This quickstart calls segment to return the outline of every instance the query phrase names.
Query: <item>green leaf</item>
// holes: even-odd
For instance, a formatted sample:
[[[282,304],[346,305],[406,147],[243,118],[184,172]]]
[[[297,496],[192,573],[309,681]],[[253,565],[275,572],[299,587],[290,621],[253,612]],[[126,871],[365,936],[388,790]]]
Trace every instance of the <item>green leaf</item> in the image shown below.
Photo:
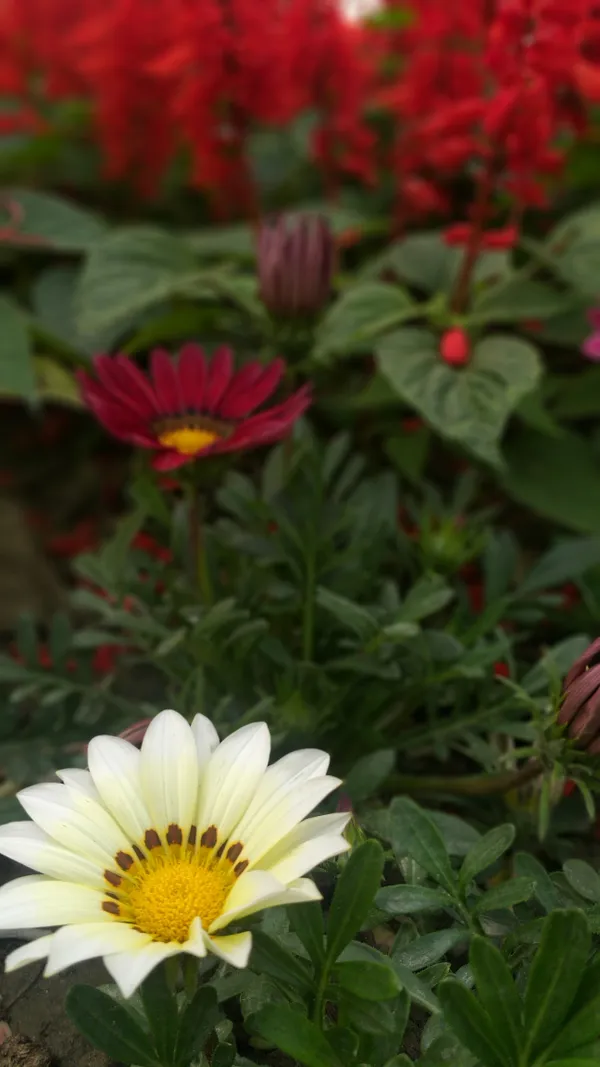
[[[532,878],[517,877],[491,888],[475,901],[473,905],[473,912],[479,915],[489,911],[507,908],[511,908],[517,904],[529,900],[535,891],[535,882]]]
[[[78,383],[73,373],[60,363],[47,357],[35,357],[34,362],[34,369],[36,378],[37,394],[39,399],[46,401],[79,408],[83,405]]]
[[[304,991],[310,989],[312,978],[311,971],[305,961],[295,956],[278,941],[260,929],[256,929],[253,933],[252,955],[250,961],[250,968],[257,973],[264,974],[297,990]]]
[[[575,1014],[564,1024],[560,1034],[546,1055],[553,1057],[566,1057],[583,1049],[589,1044],[596,1041],[600,1036],[600,995],[590,1000],[583,1009]]]
[[[344,792],[349,797],[353,804],[358,804],[374,795],[393,770],[395,763],[395,751],[391,749],[384,749],[369,754],[358,761],[352,768],[344,780]]]
[[[446,292],[450,289],[458,271],[463,254],[461,249],[447,245],[443,240],[442,236],[439,232],[414,233],[396,243],[389,249],[386,257],[388,265],[406,282],[430,293]]]
[[[107,225],[100,217],[67,200],[51,194],[14,187],[3,191],[4,203],[19,210],[23,216],[15,227],[17,234],[15,241],[3,237],[3,244],[13,245],[21,249],[40,252],[47,250],[70,252],[86,252],[107,232]]]
[[[178,1029],[175,1050],[174,1062],[177,1067],[187,1067],[200,1054],[209,1038],[218,1020],[219,1012],[217,1001],[217,993],[211,986],[203,985],[196,992],[182,1013]]]
[[[472,312],[469,316],[469,321],[475,321],[479,324],[491,322],[518,322],[523,319],[545,319],[570,310],[573,303],[573,297],[559,292],[555,289],[545,284],[513,275],[486,289],[474,299]]]
[[[431,442],[431,430],[425,425],[416,430],[397,436],[387,438],[384,447],[386,453],[393,465],[413,484],[420,484],[423,476],[429,455]],[[385,382],[386,390],[390,390],[389,384]]]
[[[302,943],[315,967],[319,968],[325,956],[325,936],[322,905],[317,902],[296,904],[287,909],[288,916],[291,928]]]
[[[441,360],[435,335],[423,329],[411,328],[394,332],[381,339],[376,346],[377,367],[401,397],[415,407],[438,433],[461,444],[479,458],[494,465],[500,465],[499,442],[510,414],[524,396],[534,389],[540,377],[541,366],[537,350],[527,342],[518,338],[498,334],[485,338],[475,345],[469,365],[462,368],[451,368]]]
[[[349,991],[339,990],[337,997],[340,1016],[346,1026],[359,1032],[378,1036],[385,1035],[391,1035],[395,1033],[395,1023],[393,1015],[388,1004],[380,1001],[369,1001],[355,995]]]
[[[591,938],[587,922],[583,913],[575,910],[556,910],[546,918],[540,944],[531,966],[525,995],[524,1018],[528,1054],[533,1058],[550,1044],[560,1031],[574,999],[590,948]]]
[[[396,797],[390,807],[390,830],[392,847],[397,857],[410,856],[437,882],[452,894],[455,890],[455,881],[449,858],[440,832],[424,811],[413,801],[405,797]]]
[[[414,971],[418,971],[430,965],[445,956],[447,952],[457,944],[467,939],[469,935],[466,929],[452,928],[422,935],[409,943],[405,948],[398,952],[396,957],[399,963]]]
[[[485,834],[468,852],[463,862],[459,877],[460,884],[465,888],[480,873],[494,864],[512,845],[515,835],[515,827],[511,824],[502,824]]]
[[[68,992],[66,1000],[66,1010],[70,1019],[88,1041],[107,1055],[110,1059],[138,1065],[142,1067],[160,1067],[160,1062],[157,1058],[150,1038],[135,1021],[130,1012],[111,997],[97,989],[83,985],[73,985]]]
[[[4,394],[29,401],[35,401],[37,390],[37,383],[27,324],[24,316],[15,303],[7,296],[0,296],[0,331],[2,338],[2,344],[0,356],[0,396]]]
[[[351,853],[337,882],[329,911],[327,929],[327,959],[331,962],[335,961],[343,949],[353,938],[360,929],[371,907],[376,893],[379,888],[384,864],[384,853],[378,842],[370,840],[363,843]]]
[[[159,1061],[165,1064],[171,1064],[174,1058],[178,1026],[178,1012],[176,1000],[168,985],[165,965],[161,964],[154,969],[143,982],[141,988],[141,996],[147,1021],[151,1032]]]
[[[416,306],[406,291],[399,286],[377,282],[368,282],[352,286],[335,302],[322,319],[316,336],[315,359],[324,360],[327,356],[350,354],[369,349],[374,338],[392,329],[416,313]]]
[[[428,811],[428,817],[438,829],[442,837],[447,852],[452,856],[464,856],[477,841],[481,839],[481,834],[471,825],[459,817],[445,812],[433,811]]]
[[[395,972],[403,988],[408,994],[413,1002],[431,1013],[436,1014],[440,1013],[440,1007],[438,999],[428,986],[394,955],[391,961]]]
[[[379,627],[378,622],[368,610],[347,598],[328,589],[320,586],[317,590],[316,600],[318,605],[334,617],[344,628],[353,631],[362,641],[366,641],[378,631]]]
[[[600,538],[592,537],[588,538],[574,538],[559,544],[543,555],[526,577],[518,589],[519,596],[548,589],[554,586],[559,586],[568,581],[572,581],[584,574],[587,570],[600,564]]]
[[[445,979],[438,988],[438,993],[446,1020],[463,1045],[486,1067],[505,1067],[510,1062],[499,1049],[495,1031],[488,1014],[472,992],[456,979]]]
[[[382,887],[375,898],[376,907],[390,915],[399,915],[419,913],[424,911],[446,909],[455,907],[456,903],[451,896],[442,890],[418,885],[399,884]]]
[[[184,233],[185,240],[199,257],[211,259],[236,258],[252,261],[255,257],[255,242],[251,227],[245,224],[228,226],[213,226]]]
[[[77,325],[82,335],[93,337],[97,334],[127,323],[141,312],[174,296],[188,296],[193,299],[201,294],[201,279],[205,281],[192,250],[185,242],[160,229],[148,226],[129,226],[112,232],[93,246],[81,274],[77,302],[78,310]]]
[[[564,873],[571,887],[582,897],[595,903],[600,903],[600,878],[590,865],[581,860],[573,859],[565,862],[563,866]]]
[[[595,458],[588,442],[574,434],[566,434],[557,440],[530,429],[519,428],[512,432],[505,448],[506,467],[501,476],[504,489],[514,499],[542,515],[568,528],[584,533],[600,534],[600,511],[595,503],[600,497],[600,463]]]
[[[439,611],[448,604],[455,594],[442,577],[436,574],[430,574],[421,576],[408,592],[400,610],[399,620],[417,622]]]
[[[529,693],[535,693],[547,688],[549,682],[557,683],[583,653],[589,645],[589,636],[580,634],[567,638],[548,649],[534,667],[522,678],[521,685]]]
[[[477,992],[483,1008],[487,1013],[498,1044],[506,1054],[506,1061],[515,1067],[519,1064],[519,1058],[524,1039],[524,1034],[521,1018],[521,1002],[509,968],[502,954],[490,941],[483,937],[475,936],[471,943],[469,959],[471,968],[475,978]]]
[[[362,961],[344,961],[336,964],[332,972],[342,989],[350,992],[363,999],[375,1001],[382,1001],[392,999],[400,992],[400,983],[394,971],[390,968],[374,962]]]
[[[557,387],[552,394],[551,401],[552,411],[555,417],[566,420],[587,419],[600,414],[600,367],[594,365],[579,371],[574,375],[562,375],[555,380]]]
[[[308,1067],[341,1067],[341,1063],[323,1033],[297,1009],[283,1005],[272,1005],[264,1008],[252,1017],[252,1029],[267,1042],[274,1045],[287,1055]]]

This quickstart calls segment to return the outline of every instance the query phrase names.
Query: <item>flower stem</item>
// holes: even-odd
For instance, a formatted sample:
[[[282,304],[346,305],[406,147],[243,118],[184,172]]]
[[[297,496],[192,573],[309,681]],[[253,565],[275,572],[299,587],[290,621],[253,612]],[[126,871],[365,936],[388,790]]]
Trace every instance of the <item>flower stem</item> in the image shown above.
[[[190,556],[192,563],[194,581],[203,602],[207,607],[213,603],[213,592],[207,556],[202,519],[202,506],[201,493],[199,487],[196,483],[192,483],[189,490],[188,507],[188,521]]]
[[[472,276],[481,248],[487,218],[489,198],[492,190],[493,175],[491,163],[487,163],[481,176],[477,190],[472,219],[472,227],[451,301],[451,310],[456,314],[464,314],[468,307]]]
[[[396,794],[403,793],[438,792],[459,795],[481,796],[504,793],[528,783],[542,773],[543,767],[539,761],[533,759],[518,770],[494,774],[487,774],[464,776],[412,776],[397,774],[388,779],[385,792]]]

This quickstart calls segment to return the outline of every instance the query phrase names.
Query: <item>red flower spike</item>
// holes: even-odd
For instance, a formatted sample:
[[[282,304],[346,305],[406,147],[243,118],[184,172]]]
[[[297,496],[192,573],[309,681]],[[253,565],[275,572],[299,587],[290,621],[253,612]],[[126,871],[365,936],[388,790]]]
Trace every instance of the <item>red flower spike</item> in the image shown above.
[[[162,545],[154,538],[149,534],[143,531],[139,531],[134,537],[130,546],[143,552],[157,560],[167,563],[173,562],[173,552],[167,547]]]
[[[574,794],[577,788],[576,782],[569,779],[565,781],[563,788],[563,797],[567,798]]]
[[[441,337],[439,349],[442,360],[449,365],[454,366],[463,366],[468,362],[470,354],[470,344],[468,335],[461,327],[455,327],[446,331]]]
[[[81,370],[78,376],[85,402],[105,428],[114,436],[133,445],[156,451],[153,464],[157,470],[168,471],[209,455],[246,450],[280,440],[289,433],[294,423],[311,404],[310,386],[304,386],[280,404],[255,413],[275,390],[284,374],[284,363],[279,358],[266,367],[255,361],[234,372],[232,351],[224,347],[217,350],[209,363],[201,346],[189,343],[182,347],[176,363],[165,350],[157,349],[151,353],[151,375],[147,376],[125,355],[95,357],[96,378]]]

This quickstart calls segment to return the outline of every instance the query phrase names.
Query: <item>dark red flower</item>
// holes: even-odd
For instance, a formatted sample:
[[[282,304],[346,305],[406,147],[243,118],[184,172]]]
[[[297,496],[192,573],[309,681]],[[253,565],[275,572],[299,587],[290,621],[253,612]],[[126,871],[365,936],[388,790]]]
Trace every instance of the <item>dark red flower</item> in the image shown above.
[[[600,638],[597,638],[586,650],[575,663],[565,678],[563,689],[563,701],[558,716],[558,722],[566,727],[569,737],[593,754],[600,754]]]
[[[289,213],[263,221],[259,228],[257,243],[257,260],[261,299],[272,314],[279,316],[295,316],[318,313],[330,297],[335,258],[335,243],[332,231],[326,219],[317,215]]]
[[[94,364],[97,380],[81,370],[79,378],[85,402],[108,431],[121,440],[157,452],[152,463],[157,470],[170,470],[204,456],[248,449],[279,440],[288,434],[294,423],[310,404],[310,386],[304,386],[285,401],[257,414],[252,414],[276,390],[284,371],[284,362],[278,359],[267,366],[252,361],[235,373],[232,350],[225,347],[218,349],[209,363],[201,346],[190,343],[182,348],[176,363],[166,350],[156,349],[151,354],[151,374],[147,376],[125,355],[95,357]]]
[[[442,360],[446,363],[452,366],[462,366],[467,363],[470,355],[470,342],[467,334],[461,327],[455,327],[445,331],[440,340],[439,350]]]
[[[53,557],[70,559],[84,552],[92,550],[98,546],[100,539],[97,518],[86,518],[77,523],[71,532],[58,534],[50,538],[46,545],[47,550]]]
[[[466,585],[466,591],[471,611],[475,614],[480,614],[483,610],[485,601],[484,588],[482,583],[474,582]]]
[[[576,791],[577,787],[576,782],[570,779],[567,779],[564,784],[563,789],[563,797],[567,798],[572,795]]]
[[[106,644],[97,647],[94,653],[92,661],[92,669],[95,674],[104,675],[113,672],[119,657],[125,650],[123,646],[110,644]]]
[[[507,663],[503,661],[499,661],[494,663],[493,670],[494,676],[499,677],[510,677],[510,671]]]
[[[480,238],[480,248],[490,250],[504,250],[512,248],[518,239],[518,231],[516,226],[510,225],[502,228],[484,230]],[[473,226],[469,223],[458,223],[446,228],[443,233],[444,242],[450,246],[464,246],[471,240],[473,233]]]
[[[153,537],[149,534],[143,531],[139,531],[134,537],[131,543],[131,546],[143,552],[157,560],[168,563],[172,562],[173,558],[173,552],[167,547],[162,545]]]

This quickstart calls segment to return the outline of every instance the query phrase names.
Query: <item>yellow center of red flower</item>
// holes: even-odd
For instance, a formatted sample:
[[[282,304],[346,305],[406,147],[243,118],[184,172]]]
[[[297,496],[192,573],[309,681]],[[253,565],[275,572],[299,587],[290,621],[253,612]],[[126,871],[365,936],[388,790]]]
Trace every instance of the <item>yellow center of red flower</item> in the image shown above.
[[[158,441],[163,446],[184,455],[194,455],[206,449],[220,439],[220,435],[212,430],[194,427],[182,427],[173,429],[168,429],[158,434]]]

